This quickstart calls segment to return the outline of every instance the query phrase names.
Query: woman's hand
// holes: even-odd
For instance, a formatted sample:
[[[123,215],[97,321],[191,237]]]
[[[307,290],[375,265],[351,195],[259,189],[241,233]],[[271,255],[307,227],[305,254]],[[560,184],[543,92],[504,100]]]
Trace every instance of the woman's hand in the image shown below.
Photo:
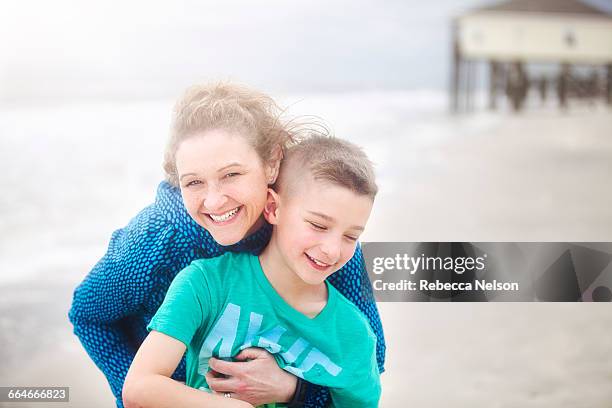
[[[297,381],[296,377],[280,368],[272,355],[262,348],[249,348],[244,350],[235,357],[239,362],[229,362],[213,358],[208,361],[211,369],[206,375],[206,380],[210,389],[218,393],[231,393],[231,397],[245,401],[255,406],[275,402],[281,403],[290,401],[295,392]]]

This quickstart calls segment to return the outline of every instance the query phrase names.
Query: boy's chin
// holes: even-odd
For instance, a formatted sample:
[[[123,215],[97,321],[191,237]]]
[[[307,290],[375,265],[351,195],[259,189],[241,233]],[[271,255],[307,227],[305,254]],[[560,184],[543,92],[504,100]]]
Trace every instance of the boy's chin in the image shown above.
[[[305,273],[299,274],[300,279],[306,284],[313,286],[319,286],[323,284],[329,275],[328,274],[322,275],[315,272],[310,272],[312,273]]]

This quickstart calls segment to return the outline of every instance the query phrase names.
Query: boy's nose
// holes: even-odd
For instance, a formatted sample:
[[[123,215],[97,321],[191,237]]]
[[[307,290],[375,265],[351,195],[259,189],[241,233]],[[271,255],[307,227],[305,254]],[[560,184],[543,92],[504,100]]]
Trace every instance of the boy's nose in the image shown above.
[[[321,250],[326,257],[327,257],[326,262],[332,263],[336,263],[340,258],[341,246],[341,239],[333,237],[329,237],[323,244],[321,247]]]

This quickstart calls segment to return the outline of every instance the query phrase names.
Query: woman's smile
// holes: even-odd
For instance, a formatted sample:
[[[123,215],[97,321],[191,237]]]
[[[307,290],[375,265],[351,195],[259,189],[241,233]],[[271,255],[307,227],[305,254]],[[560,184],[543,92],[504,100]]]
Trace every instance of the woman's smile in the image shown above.
[[[241,206],[234,208],[224,213],[216,214],[209,213],[207,214],[211,219],[214,222],[218,224],[228,223],[229,222],[236,218],[238,214],[242,208],[242,206]]]

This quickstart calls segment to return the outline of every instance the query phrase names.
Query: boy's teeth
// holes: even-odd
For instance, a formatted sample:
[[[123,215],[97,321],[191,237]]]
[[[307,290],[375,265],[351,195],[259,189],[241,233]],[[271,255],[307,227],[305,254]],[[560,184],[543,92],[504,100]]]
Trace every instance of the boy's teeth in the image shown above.
[[[219,222],[225,221],[227,220],[237,213],[239,207],[238,207],[231,210],[224,214],[220,215],[209,214],[209,216],[214,220],[212,221]]]
[[[310,256],[309,257],[316,265],[321,266],[330,266],[328,265],[329,264],[323,263]]]

